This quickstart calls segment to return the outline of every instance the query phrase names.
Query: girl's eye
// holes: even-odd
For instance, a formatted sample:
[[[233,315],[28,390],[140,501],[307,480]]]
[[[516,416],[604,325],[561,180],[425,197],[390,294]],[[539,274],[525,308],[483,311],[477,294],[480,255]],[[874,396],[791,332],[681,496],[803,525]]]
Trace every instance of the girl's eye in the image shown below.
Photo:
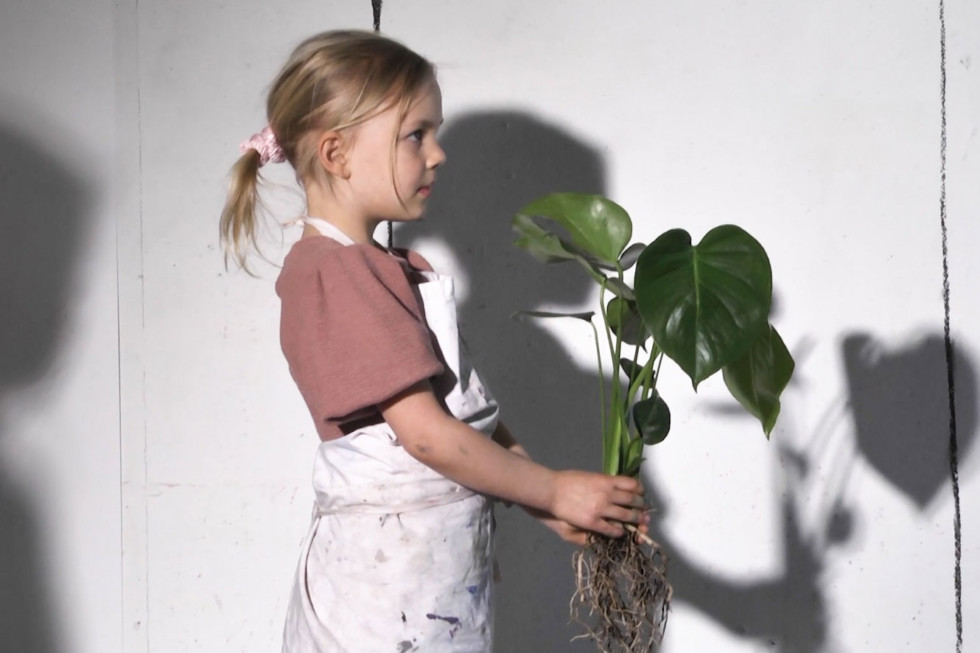
[[[408,135],[408,139],[415,141],[421,141],[423,137],[423,129],[419,129],[412,132]]]

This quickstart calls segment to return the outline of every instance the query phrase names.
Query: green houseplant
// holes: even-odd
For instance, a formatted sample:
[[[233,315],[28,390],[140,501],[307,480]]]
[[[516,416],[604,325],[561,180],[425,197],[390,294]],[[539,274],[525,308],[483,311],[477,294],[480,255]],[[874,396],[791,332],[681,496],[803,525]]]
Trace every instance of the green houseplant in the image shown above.
[[[648,245],[632,243],[632,220],[623,208],[603,196],[578,193],[554,193],[526,205],[513,219],[517,245],[545,263],[575,262],[599,285],[599,321],[595,312],[567,314],[536,311],[521,312],[532,317],[573,317],[588,322],[595,331],[602,417],[602,466],[604,473],[639,476],[644,447],[662,442],[670,430],[670,409],[656,389],[664,357],[673,360],[691,380],[695,391],[700,383],[721,370],[727,388],[738,403],[758,419],[768,439],[780,411],[780,396],[792,376],[794,361],[769,319],[772,294],[771,266],[765,250],[751,235],[733,224],[711,229],[696,245],[682,228],[666,231]],[[649,651],[661,640],[672,590],[666,579],[666,556],[650,538],[616,540],[595,536],[574,559],[578,585],[572,611],[602,651]],[[612,369],[608,376],[603,370],[602,344],[607,347]],[[581,609],[597,617],[587,624]]]

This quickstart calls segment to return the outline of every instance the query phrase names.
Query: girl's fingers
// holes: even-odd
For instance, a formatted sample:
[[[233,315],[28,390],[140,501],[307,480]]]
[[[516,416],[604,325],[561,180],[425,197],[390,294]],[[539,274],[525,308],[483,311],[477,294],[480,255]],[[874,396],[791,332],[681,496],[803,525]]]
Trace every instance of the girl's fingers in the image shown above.
[[[642,495],[644,491],[643,485],[635,478],[623,476],[613,476],[613,487],[618,490],[621,490],[636,494]]]
[[[614,506],[607,510],[604,516],[607,519],[625,523],[639,523],[642,516],[641,512],[637,510]]]
[[[574,531],[576,532],[571,532],[564,535],[564,539],[569,542],[576,545],[581,546],[585,546],[587,543],[587,534],[583,531]]]
[[[598,521],[594,529],[595,531],[613,538],[617,538],[623,536],[625,533],[625,529],[618,525],[602,519]]]
[[[620,490],[615,490],[610,497],[610,502],[617,505],[634,508],[642,508],[645,506],[643,497],[634,493]]]

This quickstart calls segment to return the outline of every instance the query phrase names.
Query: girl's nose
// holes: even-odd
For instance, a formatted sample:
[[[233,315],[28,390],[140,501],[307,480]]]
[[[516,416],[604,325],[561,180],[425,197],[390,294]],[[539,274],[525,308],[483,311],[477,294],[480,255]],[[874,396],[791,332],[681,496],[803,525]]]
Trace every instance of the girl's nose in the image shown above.
[[[445,152],[438,143],[434,143],[431,151],[428,157],[428,167],[433,169],[439,166],[445,162],[447,158]]]

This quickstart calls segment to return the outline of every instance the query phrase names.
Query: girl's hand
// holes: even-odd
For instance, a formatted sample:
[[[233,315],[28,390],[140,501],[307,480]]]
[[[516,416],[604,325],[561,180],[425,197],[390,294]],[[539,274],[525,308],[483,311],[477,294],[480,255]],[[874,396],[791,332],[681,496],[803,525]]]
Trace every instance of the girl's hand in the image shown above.
[[[547,512],[526,506],[522,506],[525,511],[540,522],[545,526],[556,533],[565,541],[581,546],[586,546],[589,531],[578,528],[562,520]]]
[[[573,528],[592,531],[612,537],[621,537],[625,532],[622,523],[640,524],[642,528],[649,520],[643,509],[643,486],[637,479],[621,476],[616,476],[573,470],[555,472],[554,493],[549,512],[556,518]],[[578,534],[562,527],[565,532],[554,528],[564,539],[566,534],[578,543]]]
[[[524,506],[524,510],[567,542],[580,546],[585,546],[588,542],[588,538],[590,531],[581,529],[546,512]],[[644,512],[641,520],[637,525],[637,530],[644,535],[648,535],[650,518],[648,513]]]
[[[553,517],[544,517],[540,519],[543,524],[556,533],[565,541],[580,546],[586,546],[588,539],[589,531],[578,528],[566,522]]]
[[[579,546],[585,546],[587,542],[589,531],[575,526],[564,520],[558,518],[548,512],[527,506],[522,506],[527,513],[560,536],[563,540]],[[502,422],[498,422],[497,428],[492,438],[513,453],[530,460],[530,456],[526,451],[514,438]],[[644,511],[640,517],[637,528],[643,534],[648,534],[649,515]],[[511,502],[504,501],[505,505],[509,507]],[[642,485],[638,490],[642,496]]]

